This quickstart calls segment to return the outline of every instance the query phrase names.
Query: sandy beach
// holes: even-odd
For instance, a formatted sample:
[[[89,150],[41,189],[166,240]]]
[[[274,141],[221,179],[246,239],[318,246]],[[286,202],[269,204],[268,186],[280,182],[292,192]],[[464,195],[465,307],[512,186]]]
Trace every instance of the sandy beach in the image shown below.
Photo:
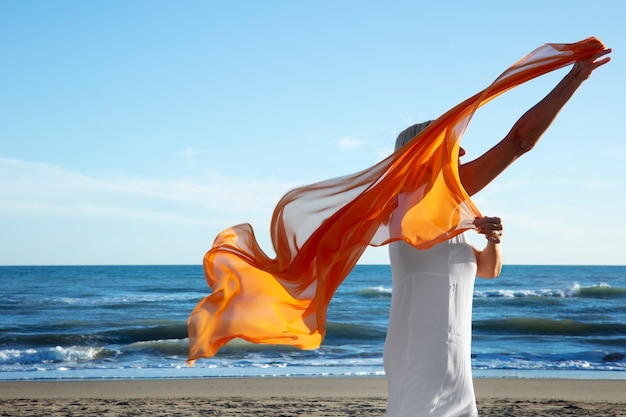
[[[0,416],[132,416],[139,415],[162,416],[266,416],[270,417],[305,416],[384,416],[386,403],[386,383],[384,378],[217,378],[213,379],[176,380],[60,381],[0,381]],[[476,379],[475,384],[480,416],[596,416],[626,416],[626,380],[506,379]]]

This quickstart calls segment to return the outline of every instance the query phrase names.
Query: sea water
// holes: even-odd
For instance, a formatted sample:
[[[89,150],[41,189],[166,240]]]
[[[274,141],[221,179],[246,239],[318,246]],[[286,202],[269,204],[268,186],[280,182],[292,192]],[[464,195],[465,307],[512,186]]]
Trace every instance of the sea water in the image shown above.
[[[183,266],[0,266],[0,380],[42,379],[125,379],[266,376],[383,376],[383,350],[391,296],[391,274],[389,265],[357,265],[338,290],[328,309],[328,333],[321,348],[307,351],[285,346],[254,345],[237,339],[223,347],[214,358],[198,360],[192,368],[185,364],[188,346],[186,320],[195,305],[209,293],[200,265]],[[501,277],[495,280],[477,279],[474,294],[472,361],[475,377],[522,377],[527,376],[626,379],[626,266],[525,266],[505,265]]]

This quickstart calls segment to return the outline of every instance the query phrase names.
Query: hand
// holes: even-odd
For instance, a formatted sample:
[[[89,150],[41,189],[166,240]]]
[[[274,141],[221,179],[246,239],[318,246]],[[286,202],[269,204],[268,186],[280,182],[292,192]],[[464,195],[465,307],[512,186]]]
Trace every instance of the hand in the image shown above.
[[[586,80],[591,74],[594,70],[610,61],[611,57],[606,57],[598,61],[599,58],[612,52],[612,49],[609,48],[601,51],[586,59],[575,63],[570,73],[576,78],[582,80]]]
[[[494,243],[500,243],[502,235],[503,228],[501,220],[499,217],[484,217],[480,218],[476,218],[473,223],[474,223],[476,230],[479,234],[484,234],[487,240]]]

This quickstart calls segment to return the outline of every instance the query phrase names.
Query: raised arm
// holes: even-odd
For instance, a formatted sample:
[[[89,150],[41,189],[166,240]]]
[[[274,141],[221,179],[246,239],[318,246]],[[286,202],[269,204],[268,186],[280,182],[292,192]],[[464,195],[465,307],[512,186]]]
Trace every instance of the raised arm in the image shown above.
[[[610,61],[610,57],[600,58],[605,55],[610,53],[612,49],[606,49],[585,60],[575,63],[571,70],[548,95],[525,113],[514,125],[505,138],[484,154],[476,159],[460,166],[459,173],[462,184],[470,196],[475,194],[481,190],[494,179],[519,157],[533,148],[567,102],[584,81],[588,78],[594,70]]]

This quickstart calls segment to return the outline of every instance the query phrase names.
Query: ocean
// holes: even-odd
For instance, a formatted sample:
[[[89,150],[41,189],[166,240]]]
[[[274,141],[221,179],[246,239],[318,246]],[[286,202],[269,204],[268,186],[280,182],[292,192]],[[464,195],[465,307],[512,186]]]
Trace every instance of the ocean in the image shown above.
[[[357,265],[339,289],[328,310],[328,334],[320,350],[303,351],[292,347],[256,345],[235,339],[212,358],[199,360],[192,368],[185,364],[188,345],[186,319],[198,301],[208,294],[201,265],[185,266],[0,266],[0,380],[114,379],[285,376],[336,377],[343,376],[383,376],[383,349],[391,296],[391,275],[389,265]],[[477,279],[474,294],[472,361],[475,377],[549,377],[626,379],[626,266],[527,266],[505,265],[501,276],[495,280]]]

